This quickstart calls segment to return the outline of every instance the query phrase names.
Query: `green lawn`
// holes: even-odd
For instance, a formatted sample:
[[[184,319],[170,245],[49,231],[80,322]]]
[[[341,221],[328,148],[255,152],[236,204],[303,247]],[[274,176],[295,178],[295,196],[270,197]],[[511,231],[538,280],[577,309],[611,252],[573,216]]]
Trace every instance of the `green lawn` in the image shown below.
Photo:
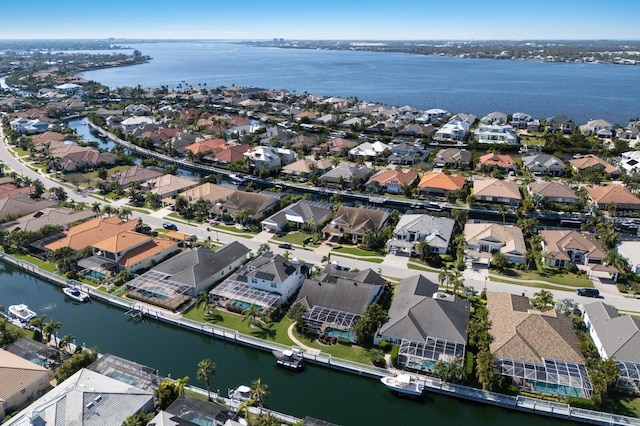
[[[32,263],[40,268],[49,272],[54,272],[58,270],[57,266],[53,263],[43,261],[35,257],[28,255],[14,254],[10,255],[18,259]]]
[[[493,270],[491,272],[497,275],[501,275],[507,280],[511,279],[544,281],[550,283],[577,288],[586,287],[593,287],[592,281],[585,276],[572,273],[567,271],[547,269],[542,271],[524,271],[512,269],[508,269],[502,272],[500,272]]]
[[[409,261],[407,265],[408,269],[421,271],[434,272],[438,272],[437,270],[418,263],[415,263],[411,261]]]
[[[332,253],[340,253],[352,255],[358,257],[378,257],[386,255],[384,252],[372,251],[363,250],[356,247],[337,247],[332,249]]]
[[[223,232],[244,236],[254,236],[259,232],[253,232],[245,230],[241,230],[237,228],[234,226],[228,226],[220,224],[212,226],[211,229],[214,230],[220,230],[218,231]]]
[[[334,357],[349,360],[360,363],[370,365],[370,359],[366,349],[356,345],[351,346],[341,345],[343,344],[328,345],[320,344],[316,339],[296,333],[295,337],[305,345],[319,350]]]
[[[379,257],[364,256],[366,257],[353,256],[348,254],[337,252],[335,253],[331,253],[335,255],[346,258],[364,261],[372,263],[379,264],[383,262],[385,258]]]
[[[271,239],[280,242],[287,242],[294,245],[303,246],[305,247],[316,248],[320,245],[312,243],[304,245],[305,238],[306,239],[313,236],[312,235],[299,231],[293,231],[281,236],[275,236]]]
[[[544,284],[535,282],[525,283],[516,281],[512,281],[508,279],[494,278],[496,277],[491,276],[489,281],[495,282],[518,285],[525,287],[542,288],[540,289],[555,290],[566,291],[567,288],[551,284]]]
[[[608,402],[603,403],[601,410],[633,417],[640,417],[640,398],[633,395],[625,395],[617,393],[610,393]]]

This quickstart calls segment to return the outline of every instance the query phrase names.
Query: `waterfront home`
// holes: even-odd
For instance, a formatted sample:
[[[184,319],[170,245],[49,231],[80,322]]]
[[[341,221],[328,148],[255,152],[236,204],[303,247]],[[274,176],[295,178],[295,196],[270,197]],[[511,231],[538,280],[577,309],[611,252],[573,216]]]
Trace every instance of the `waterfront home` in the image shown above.
[[[616,129],[615,133],[618,138],[628,143],[630,147],[635,147],[640,140],[640,129],[637,124],[637,122],[630,122],[626,128],[619,129],[621,128]]]
[[[598,209],[606,209],[612,206],[619,211],[628,210],[640,210],[640,199],[625,188],[617,184],[609,184],[602,186],[588,186],[584,187],[592,202],[596,205]]]
[[[35,149],[39,149],[48,142],[56,141],[61,142],[65,140],[66,136],[61,133],[53,131],[46,131],[46,132],[35,135],[32,138],[32,143]]]
[[[244,155],[249,163],[251,169],[258,173],[261,172],[270,172],[276,169],[280,169],[285,165],[292,163],[296,160],[296,154],[293,150],[282,148],[277,148],[266,146],[260,146],[249,150]]]
[[[213,139],[207,139],[196,141],[196,142],[185,147],[184,150],[190,152],[194,155],[204,155],[218,152],[226,147],[226,140],[219,138]]]
[[[46,368],[12,353],[4,349],[0,349],[0,375],[2,378],[2,385],[0,388],[0,421],[8,414],[22,407],[31,400],[35,396],[43,393],[51,387],[52,373]],[[32,355],[37,359],[39,359],[36,354]]]
[[[600,301],[584,305],[583,315],[584,323],[590,334],[601,359],[613,359],[618,367],[619,376],[615,386],[634,392],[640,392],[640,319],[628,314],[619,315],[615,307]]]
[[[470,303],[453,295],[448,295],[439,292],[439,286],[422,275],[415,275],[401,280],[396,289],[388,314],[388,320],[379,328],[373,343],[378,344],[383,340],[400,347],[397,360],[398,368],[406,368],[426,372],[433,372],[437,362],[448,363],[464,359],[470,310]]]
[[[515,172],[517,168],[517,164],[515,160],[510,155],[504,154],[491,153],[487,153],[487,154],[480,156],[478,161],[477,168],[481,170],[487,171],[491,171],[495,169],[505,173],[510,172]]]
[[[143,127],[146,124],[154,124],[155,122],[152,117],[140,116],[135,116],[133,117],[129,117],[121,121],[120,124],[124,132],[129,132],[137,128]]]
[[[550,133],[560,132],[568,135],[573,134],[575,127],[576,127],[575,122],[564,115],[557,115],[546,119],[546,131]]]
[[[220,216],[226,214],[233,216],[239,212],[246,211],[248,218],[253,221],[259,221],[278,207],[282,195],[266,191],[261,193],[246,192],[237,189],[223,199],[218,199],[210,210],[211,214]]]
[[[8,216],[19,217],[37,212],[38,211],[48,208],[52,208],[57,206],[57,202],[49,200],[37,200],[33,199],[26,193],[19,194],[6,198],[0,199],[0,218],[4,218]]]
[[[35,119],[17,118],[9,122],[11,129],[17,133],[30,135],[35,134],[42,133],[47,131],[51,128],[51,124],[49,122],[39,119]]]
[[[243,144],[239,145],[230,145],[224,147],[219,151],[210,155],[205,155],[204,160],[210,161],[222,167],[228,167],[231,163],[238,162],[244,162],[246,159],[245,155],[251,148],[251,146],[247,144]]]
[[[583,155],[580,155],[573,158],[569,162],[578,173],[583,172],[590,169],[598,169],[612,178],[616,178],[620,175],[620,171],[617,168],[593,154],[587,154]]]
[[[441,109],[433,108],[435,109],[430,109],[425,111],[421,116],[416,119],[416,122],[421,123],[428,124],[432,124],[442,120],[446,119],[451,115],[448,111]]]
[[[474,131],[474,135],[478,142],[482,144],[497,144],[516,145],[519,143],[519,139],[513,127],[509,125],[487,124],[482,124]]]
[[[347,154],[349,150],[357,146],[358,145],[358,141],[350,139],[346,139],[342,137],[337,137],[330,140],[325,143],[318,146],[318,150],[326,149],[331,155],[338,155]]]
[[[455,142],[462,141],[469,132],[471,124],[466,121],[451,120],[435,132],[434,140],[441,142]]]
[[[510,124],[515,128],[522,130],[526,130],[536,132],[539,130],[539,124],[540,126],[539,120],[533,118],[528,114],[520,112],[517,112],[512,115],[512,118]]]
[[[126,270],[131,273],[134,273],[141,269],[147,268],[162,261],[171,254],[179,250],[178,243],[170,239],[151,237],[148,235],[132,231],[122,231],[110,237],[95,243],[91,245],[93,255],[99,259],[112,262],[118,265],[118,270]]]
[[[355,157],[360,157],[366,160],[374,160],[381,156],[385,151],[390,153],[392,149],[392,146],[379,141],[374,142],[365,142],[350,150],[349,151],[349,155]]]
[[[0,199],[3,199],[12,197],[16,197],[24,194],[28,196],[34,189],[30,186],[24,186],[20,187],[16,186],[15,181],[9,176],[6,181],[0,183]]]
[[[147,424],[162,426],[194,425],[193,420],[197,418],[198,424],[212,426],[240,426],[243,424],[238,422],[238,413],[229,409],[223,405],[186,395],[179,395],[165,410],[160,410],[152,420]]]
[[[425,161],[431,151],[430,149],[425,150],[420,143],[409,144],[409,143],[403,142],[392,146],[392,153],[387,160],[389,164],[408,165],[413,165]]]
[[[386,282],[384,278],[370,269],[357,272],[340,270],[333,265],[327,265],[324,271],[318,278],[305,280],[294,304],[301,303],[306,310],[303,316],[305,330],[312,333],[336,338],[340,337],[352,342],[356,342],[356,336],[352,329],[357,320],[362,316],[370,304],[378,302],[383,292]]]
[[[519,206],[522,202],[522,198],[517,184],[515,181],[511,181],[484,177],[476,177],[473,182],[473,194],[475,201],[483,203],[497,203],[506,204],[512,206]]]
[[[53,142],[49,150],[49,154],[58,159],[60,168],[65,171],[74,171],[78,169],[94,168],[101,165],[110,165],[115,164],[116,159],[116,155],[110,152],[104,152],[92,147],[85,147],[69,141],[63,142]]]
[[[621,158],[620,164],[623,169],[628,173],[633,173],[640,169],[640,151],[630,151],[622,153]]]
[[[534,309],[527,297],[487,291],[488,320],[491,325],[489,332],[492,337],[490,349],[498,361],[500,373],[523,391],[555,395],[563,397],[570,396],[590,398],[592,393],[592,387],[588,377],[584,361],[571,320],[566,316],[558,313],[553,309],[542,311]]]
[[[418,180],[418,173],[414,170],[404,170],[406,171],[386,169],[375,174],[366,182],[365,186],[367,190],[375,192],[386,192],[396,194],[402,194],[406,188],[411,186]]]
[[[536,176],[548,175],[554,177],[560,176],[565,173],[566,168],[565,164],[561,160],[554,156],[542,153],[539,154],[522,157],[523,165],[530,173]]]
[[[350,207],[342,205],[338,208],[332,221],[323,228],[322,233],[325,239],[337,239],[344,240],[350,243],[355,244],[363,242],[364,236],[367,231],[377,232],[383,229],[386,225],[391,215],[391,210],[360,207]]]
[[[56,426],[97,424],[112,425],[121,424],[131,417],[140,412],[150,412],[154,410],[152,390],[146,390],[89,369],[83,368],[42,396],[24,409],[13,416],[5,425],[17,426],[22,425],[49,425]]]
[[[67,96],[80,95],[84,94],[83,86],[78,84],[70,83],[66,83],[54,86],[55,90],[62,94]]]
[[[318,180],[321,184],[329,186],[338,187],[342,189],[349,189],[354,187],[358,184],[364,182],[366,178],[370,175],[372,170],[368,167],[364,166],[357,166],[345,163],[341,163],[336,167],[328,171],[319,177]]]
[[[317,166],[318,162],[312,158],[305,158],[296,161],[290,164],[284,166],[281,170],[281,175],[284,177],[294,179],[294,178],[301,179],[309,179],[313,175],[320,172]]]
[[[636,240],[632,240],[628,241],[621,241],[617,248],[618,252],[627,260],[631,271],[636,274],[640,274],[640,241]]]
[[[97,218],[74,226],[68,230],[63,232],[62,238],[44,245],[44,250],[53,251],[62,247],[69,247],[77,251],[82,250],[94,244],[116,235],[121,232],[128,231],[133,231],[137,226],[137,221],[131,220],[124,222],[116,216],[112,216],[105,218]]]
[[[236,191],[235,189],[220,185],[207,182],[182,192],[181,191],[178,195],[188,200],[190,204],[194,203],[201,199],[209,201],[214,204],[218,202],[222,202],[228,198],[232,194]]]
[[[590,278],[599,278],[600,281],[607,280],[616,281],[618,277],[619,271],[616,267],[603,263],[606,253],[602,246],[593,234],[585,231],[565,230],[543,230],[538,233],[542,239],[542,245],[543,261],[547,266],[561,268],[566,268],[571,264],[585,266]]]
[[[125,190],[133,184],[139,184],[148,180],[157,178],[167,173],[165,170],[159,167],[149,166],[151,167],[146,167],[138,165],[134,165],[123,169],[119,172],[112,175],[111,180],[116,182],[119,190]]]
[[[554,181],[538,181],[527,184],[527,191],[533,196],[540,197],[541,200],[561,204],[572,204],[578,202],[579,198],[574,193],[566,183]]]
[[[497,111],[486,115],[480,119],[480,123],[488,125],[504,125],[508,123],[508,119],[509,117],[507,113]]]
[[[462,175],[440,173],[431,171],[424,175],[418,184],[420,196],[425,197],[446,197],[450,194],[457,196],[458,192],[462,189],[466,181],[466,177]]]
[[[96,217],[96,213],[91,210],[86,210],[76,211],[68,208],[58,207],[48,207],[18,218],[13,221],[7,222],[1,225],[0,228],[10,232],[21,231],[35,232],[46,226],[60,226],[64,229],[68,229],[73,224],[82,222]]]
[[[433,161],[434,167],[443,168],[466,168],[470,166],[472,158],[471,152],[465,149],[455,148],[447,148],[439,150]]]
[[[402,136],[406,136],[425,137],[434,133],[435,133],[436,129],[432,124],[424,124],[417,123],[413,124],[409,124],[398,131],[398,135]]]
[[[448,250],[455,222],[452,218],[433,216],[426,214],[404,214],[400,218],[393,232],[394,238],[387,242],[389,253],[409,256],[417,254],[415,247],[419,242],[428,244],[431,253],[438,254],[446,254]]]
[[[592,135],[602,139],[606,138],[609,139],[613,137],[613,125],[607,121],[602,119],[597,119],[595,120],[589,120],[586,124],[579,126],[579,129],[582,134],[588,135]]]
[[[506,257],[508,261],[525,265],[526,246],[521,229],[513,225],[507,225],[495,223],[469,221],[464,226],[465,250],[465,262],[472,264],[479,264],[490,265],[493,254],[497,252],[502,253]]]
[[[168,308],[176,310],[201,292],[207,291],[215,284],[231,274],[249,258],[250,250],[241,243],[235,241],[215,251],[207,247],[201,246],[185,250],[155,266],[127,283],[128,293],[136,298],[142,299],[150,303],[161,303]]]
[[[263,231],[267,231],[276,233],[282,231],[286,228],[290,230],[292,228],[299,229],[302,225],[307,224],[313,228],[321,227],[330,220],[333,214],[333,204],[316,202],[303,199],[275,213],[261,222]]]
[[[150,192],[156,194],[162,198],[166,198],[170,199],[174,197],[179,193],[186,190],[198,186],[199,182],[197,178],[189,176],[165,174],[155,178],[149,179],[143,182],[141,186],[144,192]]]

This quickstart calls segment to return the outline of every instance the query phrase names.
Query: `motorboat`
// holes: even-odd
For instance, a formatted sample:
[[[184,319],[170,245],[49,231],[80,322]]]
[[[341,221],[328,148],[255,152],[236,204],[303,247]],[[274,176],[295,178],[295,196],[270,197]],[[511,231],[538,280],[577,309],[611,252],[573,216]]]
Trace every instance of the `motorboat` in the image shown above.
[[[232,388],[228,390],[228,395],[231,400],[241,402],[245,402],[251,399],[251,388],[245,385],[241,385],[236,388]]]
[[[298,348],[291,348],[293,349],[279,350],[273,350],[272,353],[276,359],[276,364],[282,367],[297,371],[302,371],[304,368],[304,364],[303,351]]]
[[[8,312],[10,317],[13,318],[26,325],[29,321],[37,316],[35,312],[29,309],[27,305],[23,304],[18,304],[16,305],[12,305],[8,307]]]
[[[86,292],[77,287],[64,287],[63,292],[70,298],[78,302],[82,303],[90,301],[90,295]]]
[[[400,374],[393,376],[385,376],[380,379],[382,383],[390,389],[402,395],[406,395],[416,397],[418,397],[422,395],[424,391],[424,383],[412,376],[407,374]]]

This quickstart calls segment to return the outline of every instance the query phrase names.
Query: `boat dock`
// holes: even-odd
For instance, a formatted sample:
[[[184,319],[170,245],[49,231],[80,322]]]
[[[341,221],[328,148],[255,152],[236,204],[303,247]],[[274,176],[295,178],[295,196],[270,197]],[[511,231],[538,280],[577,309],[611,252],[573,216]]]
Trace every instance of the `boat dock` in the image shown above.
[[[136,304],[131,306],[129,310],[125,312],[125,315],[129,315],[131,319],[141,319],[143,315],[143,311],[141,307]]]

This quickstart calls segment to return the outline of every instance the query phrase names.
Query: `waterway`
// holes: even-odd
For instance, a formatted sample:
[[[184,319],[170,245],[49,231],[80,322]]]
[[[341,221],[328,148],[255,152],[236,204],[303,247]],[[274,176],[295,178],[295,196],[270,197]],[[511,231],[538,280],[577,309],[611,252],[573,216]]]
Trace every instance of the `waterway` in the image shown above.
[[[481,116],[494,111],[513,113],[522,111],[540,119],[563,113],[581,125],[591,119],[602,118],[616,124],[626,124],[628,120],[640,115],[640,66],[626,66],[606,64],[555,63],[428,56],[402,53],[363,52],[266,48],[219,42],[182,41],[138,44],[130,46],[153,58],[148,64],[83,72],[83,77],[100,82],[112,88],[126,86],[158,87],[165,85],[171,88],[191,86],[197,88],[238,85],[277,89],[283,88],[299,93],[316,93],[328,96],[357,97],[362,100],[400,106],[407,105],[422,109],[439,108]]]
[[[161,375],[175,377],[190,376],[190,383],[205,388],[196,378],[197,363],[203,358],[211,358],[217,365],[217,372],[212,381],[212,388],[226,394],[227,389],[259,378],[270,387],[267,407],[302,418],[307,415],[344,425],[436,424],[443,425],[471,424],[476,425],[516,424],[521,426],[534,425],[561,425],[569,423],[553,419],[520,413],[438,395],[430,395],[423,401],[409,400],[395,396],[378,381],[310,365],[303,373],[295,373],[277,367],[272,356],[268,353],[235,345],[148,319],[138,321],[129,319],[122,310],[95,300],[88,304],[77,304],[66,298],[60,288],[6,264],[0,263],[0,304],[6,307],[13,304],[25,303],[38,314],[63,324],[59,335],[71,334],[77,338],[76,342],[90,347],[97,346],[101,352],[113,354],[158,369]]]

